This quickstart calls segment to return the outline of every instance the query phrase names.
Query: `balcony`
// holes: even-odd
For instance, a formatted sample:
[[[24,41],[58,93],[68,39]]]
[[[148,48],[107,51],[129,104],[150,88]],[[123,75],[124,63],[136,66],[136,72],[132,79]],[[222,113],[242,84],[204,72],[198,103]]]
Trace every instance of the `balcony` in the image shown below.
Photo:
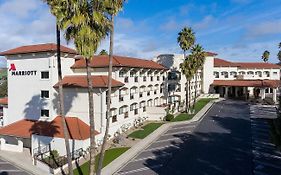
[[[124,118],[128,118],[129,117],[129,113],[127,112],[124,113]]]
[[[117,115],[113,115],[115,116],[112,116],[112,123],[113,123],[117,122]]]
[[[143,77],[143,82],[146,82],[146,77]]]
[[[154,93],[155,96],[157,94],[157,90],[155,90]]]
[[[125,83],[128,83],[129,82],[129,78],[127,77],[125,77],[124,80]]]
[[[143,112],[146,112],[146,107],[144,106],[143,108]]]
[[[147,96],[150,96],[150,92],[151,91],[147,92]]]
[[[130,96],[130,100],[134,99],[134,94],[131,94]]]
[[[138,109],[134,109],[134,115],[137,115],[138,113]]]
[[[153,81],[153,77],[150,77],[150,80]]]
[[[158,75],[157,77],[157,81],[160,81],[160,77]]]
[[[134,80],[136,82],[138,82],[138,77],[135,77]]]
[[[119,96],[119,102],[123,102],[124,101],[124,97],[123,96]]]
[[[143,97],[143,93],[140,93],[139,96],[141,99]]]

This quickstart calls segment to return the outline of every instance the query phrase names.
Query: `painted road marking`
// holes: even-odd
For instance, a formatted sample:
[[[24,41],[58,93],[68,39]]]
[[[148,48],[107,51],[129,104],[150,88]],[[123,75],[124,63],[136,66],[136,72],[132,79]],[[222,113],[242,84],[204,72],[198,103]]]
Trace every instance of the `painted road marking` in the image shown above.
[[[192,133],[190,132],[192,131],[181,131],[179,132],[166,133],[164,134],[165,136],[169,135],[182,134]]]
[[[176,137],[174,138],[166,139],[162,140],[158,140],[154,142],[156,143],[164,142],[168,141],[181,140],[184,138],[180,138]]]
[[[163,164],[158,164],[160,165],[149,166],[151,167],[146,167],[134,170],[123,172],[119,173],[121,172],[117,173],[120,175],[127,174],[131,174],[139,172],[148,170],[152,169],[159,168],[163,167]]]
[[[172,156],[172,153],[164,153],[160,155],[155,156],[157,155],[142,158],[136,159],[135,159],[132,161],[130,162],[135,162],[149,159],[157,158],[161,157],[165,157]]]
[[[145,150],[142,152],[152,151],[159,150],[172,147],[173,148],[179,148],[177,149],[181,148],[172,144],[169,145],[165,145],[167,146],[153,148]]]

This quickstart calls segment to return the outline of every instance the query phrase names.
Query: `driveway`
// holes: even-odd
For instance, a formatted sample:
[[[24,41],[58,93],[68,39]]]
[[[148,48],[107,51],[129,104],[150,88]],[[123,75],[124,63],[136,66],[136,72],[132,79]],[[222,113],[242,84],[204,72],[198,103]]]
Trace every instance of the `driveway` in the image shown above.
[[[238,175],[247,175],[252,174],[251,143],[251,127],[249,115],[249,108],[248,104],[240,101],[233,101],[229,100],[216,103],[200,123],[196,123],[185,125],[179,125],[171,128],[133,159],[116,174],[132,174],[136,175],[140,174],[144,175],[148,174],[183,175],[181,174],[196,175],[203,175],[207,174],[214,175]]]

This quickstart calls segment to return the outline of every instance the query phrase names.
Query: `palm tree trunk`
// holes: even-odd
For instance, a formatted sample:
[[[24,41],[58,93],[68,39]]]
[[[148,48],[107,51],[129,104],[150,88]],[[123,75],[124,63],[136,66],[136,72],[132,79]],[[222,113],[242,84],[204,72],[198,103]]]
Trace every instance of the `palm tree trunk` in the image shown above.
[[[195,79],[195,95],[193,101],[193,108],[192,106],[193,110],[195,109],[195,105],[197,98],[197,85],[198,81],[197,76],[198,76],[198,72],[196,70]]]
[[[188,102],[188,113],[190,111],[191,103],[190,104],[191,100],[191,90],[190,83],[191,85],[191,80],[189,80],[188,83],[188,94],[189,92],[188,97],[189,95]]]
[[[58,72],[59,90],[58,92],[59,98],[58,104],[59,102],[58,111],[60,117],[61,115],[62,119],[62,124],[63,128],[64,136],[66,151],[68,166],[68,173],[69,175],[73,175],[72,160],[70,151],[69,138],[69,133],[66,121],[64,107],[64,102],[63,87],[61,83],[62,81],[62,74],[61,65],[60,46],[60,31],[58,25],[56,26],[57,40],[57,68]]]
[[[188,100],[189,96],[188,93],[189,95],[188,83],[186,83],[186,105],[185,110],[187,114],[189,109],[188,108]]]
[[[114,17],[112,14],[111,18],[112,30],[111,28],[110,35],[110,40],[109,59],[109,63],[108,80],[108,84],[107,103],[107,108],[106,117],[107,115],[106,121],[106,125],[105,134],[103,140],[98,164],[97,175],[100,175],[101,173],[102,168],[103,164],[104,156],[106,148],[108,136],[110,121],[110,117],[111,101],[112,83],[112,67],[113,55],[114,37]]]
[[[94,114],[94,110],[93,93],[93,87],[91,74],[90,65],[90,58],[86,58],[86,62],[87,78],[88,88],[89,106],[89,112],[90,130],[90,152],[89,169],[89,175],[94,175],[95,173],[95,151],[96,147],[95,136],[95,127]]]

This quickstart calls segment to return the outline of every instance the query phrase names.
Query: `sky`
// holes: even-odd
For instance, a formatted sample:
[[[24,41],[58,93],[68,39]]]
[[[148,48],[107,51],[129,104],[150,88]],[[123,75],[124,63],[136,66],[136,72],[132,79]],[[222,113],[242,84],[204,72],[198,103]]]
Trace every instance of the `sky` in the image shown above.
[[[175,53],[181,54],[182,52],[177,43],[177,36],[179,31],[185,26],[190,27],[195,31],[196,37],[196,43],[202,45],[205,50],[217,53],[219,58],[235,61],[261,61],[261,55],[265,50],[269,50],[271,54],[270,58],[270,62],[277,62],[278,43],[281,42],[281,0],[128,0],[123,9],[116,18],[116,28],[114,53],[120,55],[151,59],[160,54]],[[0,0],[0,51],[2,51],[24,45],[55,42],[55,18],[50,14],[48,6],[40,0]],[[99,50],[104,49],[108,50],[109,44],[108,38],[100,43]],[[6,65],[2,56],[0,66]],[[68,47],[73,47],[73,43],[69,43]],[[63,45],[67,44],[63,39]]]

